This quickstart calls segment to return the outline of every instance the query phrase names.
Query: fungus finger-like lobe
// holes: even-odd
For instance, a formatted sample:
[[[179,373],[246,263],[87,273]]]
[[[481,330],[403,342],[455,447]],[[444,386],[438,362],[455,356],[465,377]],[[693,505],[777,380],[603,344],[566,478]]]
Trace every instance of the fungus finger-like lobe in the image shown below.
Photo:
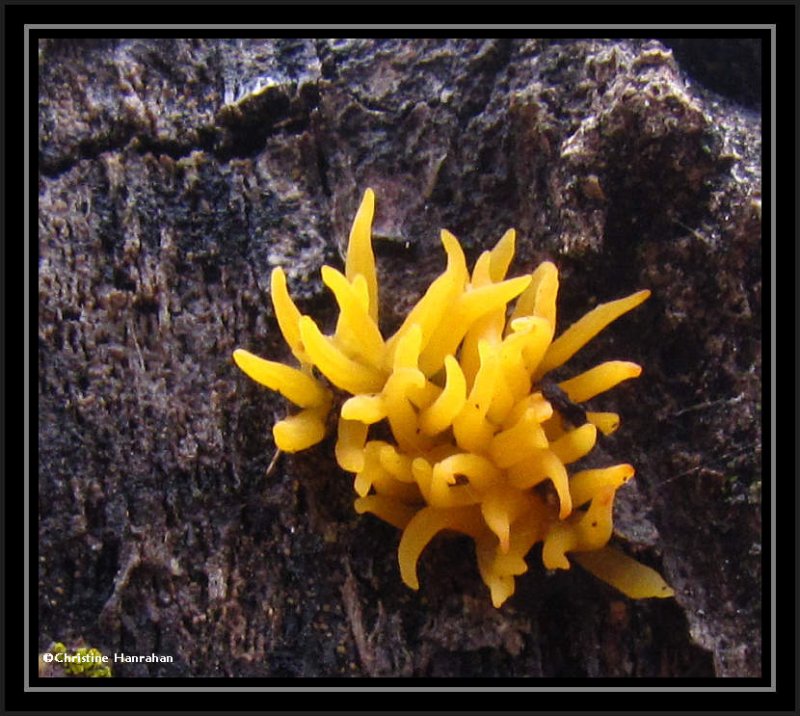
[[[398,331],[387,342],[387,359],[393,363],[395,348],[400,339],[415,325],[419,325],[422,333],[421,346],[423,352],[421,368],[429,375],[442,367],[435,362],[425,361],[425,352],[436,329],[440,327],[447,311],[451,309],[454,301],[458,298],[466,283],[468,276],[464,254],[456,238],[448,232],[442,230],[442,241],[447,254],[447,266],[444,273],[434,281],[423,296],[411,310]],[[443,360],[446,354],[440,351]]]
[[[650,295],[650,290],[643,290],[624,298],[599,305],[573,324],[552,343],[537,371],[537,377],[541,377],[545,373],[561,366],[593,338],[613,321],[644,302]]]
[[[395,527],[403,530],[417,512],[417,508],[402,503],[382,495],[373,494],[357,498],[354,503],[355,511],[359,514],[369,512]]]
[[[574,553],[573,557],[577,563],[595,576],[611,585],[627,596],[633,599],[658,598],[674,597],[674,590],[668,585],[657,571],[644,565],[615,548],[607,546],[595,551]]]
[[[405,584],[415,590],[419,589],[417,574],[417,562],[422,552],[431,540],[440,532],[447,529],[473,536],[481,532],[483,523],[479,508],[467,507],[457,507],[450,509],[443,509],[428,506],[421,509],[413,516],[403,531],[398,550],[398,555],[401,577]]]
[[[531,316],[544,319],[549,327],[550,331],[549,342],[552,338],[556,325],[556,301],[559,284],[557,267],[551,262],[544,262],[536,268],[531,277],[531,282],[518,300],[511,316],[511,322],[518,318]]]
[[[338,437],[335,448],[335,456],[340,467],[347,471],[356,473],[363,470],[365,458],[365,449],[369,425],[358,420],[348,420],[343,417],[338,422]]]
[[[330,403],[331,397],[330,391],[308,374],[284,364],[264,359],[243,349],[237,349],[233,355],[235,361],[239,368],[255,381],[271,389],[279,392],[287,399],[296,405],[305,408],[325,405]]]
[[[299,323],[301,338],[308,354],[317,368],[335,385],[341,389],[352,394],[375,392],[380,391],[385,381],[385,376],[374,368],[349,357],[327,336],[323,335],[313,320],[307,316],[302,316]]]
[[[496,282],[502,281],[506,276],[515,252],[516,232],[514,229],[508,229],[490,252],[489,273],[491,281]]]
[[[476,454],[462,453],[456,453],[435,464],[434,468],[434,474],[442,474],[447,484],[455,484],[457,475],[464,476],[476,490],[485,490],[501,481],[503,473],[488,459]]]
[[[505,555],[510,551],[510,530],[512,522],[517,519],[525,506],[516,490],[503,483],[490,488],[483,497],[481,504],[482,515],[486,524],[498,539],[500,552]]]
[[[507,278],[517,239],[512,228],[492,248],[480,254],[470,273],[460,243],[448,230],[440,232],[447,263],[392,336],[385,339],[379,329],[378,285],[371,231],[375,210],[374,192],[366,190],[351,229],[344,272],[324,265],[321,279],[332,292],[339,311],[333,335],[325,335],[311,317],[302,314],[289,295],[285,273],[278,267],[271,275],[272,301],[278,327],[300,367],[294,368],[236,349],[233,360],[250,377],[301,408],[272,428],[276,447],[288,452],[304,450],[323,441],[335,391],[341,394],[334,454],[341,469],[352,474],[356,513],[368,513],[402,530],[397,552],[400,575],[406,585],[418,590],[417,564],[424,549],[440,531],[453,531],[469,536],[475,543],[478,570],[496,608],[515,593],[515,579],[527,571],[526,557],[535,544],[542,543],[542,561],[547,569],[569,569],[571,559],[633,599],[672,596],[672,591],[658,573],[611,547],[614,495],[635,473],[630,464],[574,470],[572,466],[593,451],[599,432],[607,436],[618,429],[621,417],[613,412],[587,411],[581,404],[642,373],[638,364],[611,360],[556,384],[547,374],[559,367],[612,322],[643,302],[650,294],[646,290],[597,306],[555,339],[559,277],[557,266],[547,260],[526,276]]]
[[[384,390],[387,417],[390,427],[399,447],[407,451],[418,452],[431,446],[429,438],[421,433],[417,421],[417,414],[413,407],[409,398],[409,393],[415,388],[420,389],[424,384],[424,377],[417,369],[403,368],[394,372],[387,380]]]
[[[596,550],[606,545],[610,539],[612,530],[612,512],[615,489],[609,486],[600,489],[593,497],[587,511],[575,514],[573,519],[559,522],[544,540],[543,553],[543,562],[548,569],[569,569],[569,562],[566,557],[566,552]]]
[[[597,412],[587,411],[585,415],[587,420],[593,424],[604,435],[608,436],[614,433],[618,428],[620,424],[620,417],[617,413],[609,412]]]
[[[271,275],[271,296],[276,319],[283,336],[296,359],[303,364],[311,364],[311,360],[304,350],[299,329],[299,324],[301,313],[292,300],[288,292],[286,277],[282,268],[276,266]]]
[[[466,380],[460,366],[454,356],[449,355],[445,357],[445,367],[446,375],[444,388],[432,404],[425,409],[420,415],[419,420],[421,431],[430,436],[434,436],[452,426],[454,419],[461,411],[466,401]]]
[[[360,273],[356,278],[362,281],[351,284],[345,276],[331,267],[323,266],[322,271],[323,282],[333,292],[340,309],[340,313],[333,341],[347,353],[356,356],[379,371],[384,344],[380,331],[369,313],[357,289],[358,283],[365,284]]]
[[[413,461],[411,457],[398,451],[394,445],[386,445],[382,447],[379,457],[381,465],[392,477],[401,482],[414,483],[416,482],[412,467]]]
[[[585,504],[602,490],[609,487],[618,488],[634,476],[635,471],[632,465],[622,464],[605,468],[584,470],[573,474],[569,480],[569,489],[574,507],[579,507]]]
[[[362,394],[351,397],[342,405],[341,412],[341,417],[350,421],[358,421],[368,426],[379,422],[387,417],[387,409],[383,394]]]
[[[273,428],[273,434],[276,446],[282,451],[291,453],[301,451],[319,443],[325,438],[327,407],[321,408],[310,408],[277,422]]]
[[[641,376],[641,367],[636,363],[621,361],[608,361],[584,372],[579,375],[558,384],[558,387],[562,389],[573,402],[580,403],[591,399],[600,394],[609,390],[623,381]]]
[[[446,322],[440,321],[439,329],[427,345],[419,366],[428,373],[438,370],[443,364],[445,357],[456,353],[459,344],[466,334],[468,327],[487,314],[498,309],[504,309],[508,302],[521,293],[530,282],[530,277],[521,277],[494,284],[485,285],[462,294],[452,307],[449,307],[449,314]],[[441,314],[444,318],[444,306]]]
[[[537,451],[548,447],[547,438],[537,418],[536,409],[532,407],[527,409],[520,419],[511,427],[494,435],[490,441],[489,452],[495,464],[501,468],[507,468],[521,460],[533,458]]]
[[[587,423],[577,428],[566,433],[554,441],[550,443],[550,450],[565,464],[569,464],[575,462],[589,453],[593,448],[596,442],[597,432],[597,428],[591,423]]]
[[[357,212],[350,234],[345,265],[345,273],[348,280],[353,282],[359,274],[366,280],[369,299],[369,314],[377,325],[379,314],[377,277],[371,235],[371,230],[374,213],[375,200],[374,193],[371,189],[367,189]]]

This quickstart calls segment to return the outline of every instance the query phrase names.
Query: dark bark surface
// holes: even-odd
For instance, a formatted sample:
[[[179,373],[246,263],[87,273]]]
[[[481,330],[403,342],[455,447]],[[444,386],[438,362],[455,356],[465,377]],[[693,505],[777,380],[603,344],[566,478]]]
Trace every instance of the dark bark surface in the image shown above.
[[[39,645],[86,642],[106,652],[172,654],[174,664],[120,664],[114,673],[124,676],[760,676],[761,642],[761,326],[760,117],[689,82],[667,49],[655,42],[476,40],[52,41],[40,44],[39,386]],[[288,357],[268,300],[270,270],[283,265],[299,306],[330,328],[334,307],[318,276],[323,262],[337,266],[360,195],[370,185],[377,194],[375,231],[386,330],[392,330],[445,262],[438,231],[445,226],[461,239],[471,260],[513,225],[519,238],[512,276],[551,258],[561,270],[561,328],[599,302],[650,287],[654,297],[593,342],[571,365],[578,369],[606,359],[631,359],[644,365],[643,378],[609,393],[599,409],[620,411],[623,427],[600,447],[611,460],[635,464],[638,477],[617,494],[616,537],[631,554],[659,569],[678,592],[675,599],[632,602],[578,568],[548,575],[535,548],[513,598],[497,611],[478,576],[471,541],[439,538],[422,555],[419,593],[401,584],[396,559],[398,530],[352,510],[352,479],[334,463],[331,439],[305,453],[281,458],[271,475],[272,423],[287,411],[281,398],[250,383],[230,360],[235,346],[277,359]]]

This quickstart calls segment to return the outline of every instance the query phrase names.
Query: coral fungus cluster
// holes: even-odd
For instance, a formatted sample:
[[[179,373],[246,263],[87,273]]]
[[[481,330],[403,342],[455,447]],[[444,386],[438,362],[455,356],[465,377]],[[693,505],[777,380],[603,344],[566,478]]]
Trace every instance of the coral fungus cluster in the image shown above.
[[[332,387],[351,396],[341,404],[335,453],[340,468],[355,475],[356,511],[370,513],[402,530],[398,553],[401,578],[410,588],[418,589],[417,562],[425,546],[443,529],[469,535],[475,542],[479,570],[497,608],[514,592],[514,578],[527,570],[525,555],[541,541],[543,565],[550,569],[568,569],[572,558],[589,571],[634,598],[671,596],[672,591],[657,573],[610,546],[614,493],[635,474],[630,464],[570,472],[569,467],[593,450],[598,432],[608,435],[620,425],[615,413],[585,411],[577,405],[642,372],[634,362],[609,361],[554,385],[544,376],[558,368],[612,321],[644,302],[650,292],[644,291],[598,306],[555,338],[558,271],[553,263],[543,262],[531,275],[505,279],[515,249],[515,232],[510,230],[468,270],[460,242],[448,231],[440,233],[448,263],[392,336],[385,339],[379,329],[378,285],[371,236],[375,195],[367,189],[352,226],[344,274],[329,266],[322,267],[322,279],[338,303],[339,315],[333,335],[325,335],[310,316],[302,315],[288,294],[284,271],[276,267],[271,278],[272,299],[279,327],[300,367],[294,368],[236,349],[235,363],[252,379],[282,394],[301,410],[274,425],[274,442],[282,451],[297,452],[322,441],[334,399]],[[386,422],[392,440],[370,438],[371,427]]]

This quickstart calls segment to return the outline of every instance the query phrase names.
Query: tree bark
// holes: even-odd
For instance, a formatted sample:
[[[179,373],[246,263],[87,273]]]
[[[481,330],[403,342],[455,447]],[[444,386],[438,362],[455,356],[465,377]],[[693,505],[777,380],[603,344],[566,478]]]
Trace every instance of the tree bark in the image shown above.
[[[688,80],[667,48],[655,41],[547,40],[49,40],[41,42],[39,140],[39,645],[87,643],[105,652],[174,654],[173,664],[119,664],[118,676],[684,677],[761,675],[761,344],[760,117]],[[268,299],[270,270],[283,265],[299,306],[330,329],[335,309],[318,276],[323,262],[337,267],[360,196],[368,186],[377,192],[375,232],[385,328],[391,331],[444,265],[438,230],[453,230],[473,259],[513,225],[519,246],[511,274],[520,276],[545,259],[555,260],[562,274],[558,321],[562,329],[597,303],[650,287],[651,301],[604,333],[571,366],[576,369],[614,358],[635,360],[645,367],[641,380],[612,392],[599,409],[620,411],[623,426],[601,448],[611,459],[636,465],[636,479],[617,494],[616,538],[629,553],[660,570],[678,593],[670,600],[630,601],[578,568],[548,575],[535,547],[514,596],[498,611],[480,580],[470,540],[439,538],[422,555],[419,593],[401,584],[396,557],[399,531],[352,509],[352,477],[337,468],[330,439],[306,452],[273,460],[272,424],[287,412],[282,399],[242,377],[230,358],[236,346],[276,359],[288,357]]]

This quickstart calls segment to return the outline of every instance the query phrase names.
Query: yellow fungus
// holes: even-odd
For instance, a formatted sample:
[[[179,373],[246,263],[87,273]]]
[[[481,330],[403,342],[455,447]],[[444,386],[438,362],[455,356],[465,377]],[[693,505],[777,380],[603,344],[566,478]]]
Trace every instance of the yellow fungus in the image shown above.
[[[353,504],[358,515],[368,511],[388,523],[400,529],[406,528],[405,527],[417,511],[415,507],[407,505],[381,495],[374,494],[364,497],[358,497]]]
[[[448,529],[474,536],[480,532],[483,523],[480,508],[470,507],[459,507],[444,509],[427,506],[419,510],[412,518],[404,529],[398,549],[398,555],[401,577],[408,586],[416,590],[419,586],[416,570],[417,561],[425,547],[438,532]]]
[[[447,308],[453,312],[441,325],[435,336],[427,346],[420,362],[420,367],[427,372],[436,372],[442,367],[445,355],[455,353],[459,344],[464,337],[468,326],[492,311],[499,308],[504,309],[507,303],[521,293],[531,281],[529,276],[506,280],[500,283],[486,285],[461,294],[454,306]]]
[[[311,407],[323,405],[330,402],[331,394],[324,386],[308,374],[280,363],[263,359],[243,349],[236,349],[233,355],[235,361],[239,368],[255,381],[271,389],[279,392],[286,398],[300,407]]]
[[[345,273],[348,280],[354,282],[359,274],[364,277],[367,285],[369,304],[369,314],[377,325],[379,314],[377,276],[371,238],[371,230],[374,212],[374,194],[371,189],[367,189],[357,213],[350,234],[345,265]]]
[[[567,552],[599,549],[607,544],[611,536],[612,528],[612,511],[615,488],[612,486],[603,487],[593,496],[588,511],[581,513],[577,513],[568,521],[561,521],[554,526],[545,538],[542,553],[543,564],[550,569],[568,569],[570,565],[566,557]]]
[[[496,282],[502,281],[506,276],[509,267],[514,255],[515,249],[516,233],[514,229],[508,229],[490,252],[490,259],[489,272],[491,281]]]
[[[607,436],[612,434],[616,431],[620,424],[620,418],[618,414],[610,412],[598,412],[586,411],[586,419],[598,428],[603,434]]]
[[[489,251],[484,251],[479,257],[474,266],[470,280],[470,284],[473,289],[482,286],[488,285],[492,283],[490,272],[491,255]]]
[[[393,434],[400,447],[405,450],[411,449],[419,451],[431,446],[428,438],[422,434],[417,424],[417,415],[408,397],[409,392],[414,389],[420,389],[424,384],[425,378],[418,370],[410,368],[403,368],[393,372],[387,380],[384,390],[387,418]]]
[[[480,503],[483,517],[488,527],[498,537],[500,553],[508,554],[510,546],[510,530],[511,524],[523,511],[525,504],[516,490],[504,484],[497,484],[487,491]]]
[[[550,327],[550,340],[555,330],[556,320],[556,300],[559,284],[557,267],[551,262],[544,262],[532,273],[531,282],[519,299],[511,316],[511,322],[520,317],[534,316],[545,320]]]
[[[456,475],[464,476],[475,489],[484,490],[500,481],[502,474],[498,467],[489,460],[477,454],[465,453],[456,453],[436,463],[433,469],[434,477],[441,475],[443,480],[449,484],[454,484]]]
[[[399,452],[394,445],[386,445],[382,447],[379,456],[381,465],[392,477],[401,482],[415,482],[415,479],[412,468],[412,458]]]
[[[562,365],[588,342],[608,325],[622,315],[638,306],[650,296],[650,290],[643,290],[624,298],[599,305],[572,325],[552,343],[537,371],[539,377],[545,373]]]
[[[338,425],[338,437],[335,448],[335,454],[338,464],[347,471],[357,473],[363,469],[364,463],[365,448],[368,431],[368,425],[357,420],[348,420],[340,417]]]
[[[345,276],[331,267],[323,266],[321,274],[324,283],[334,294],[340,309],[340,314],[335,333],[334,342],[350,355],[354,356],[377,369],[380,369],[380,361],[383,351],[383,340],[376,324],[369,314],[356,287],[359,283],[364,284],[363,277],[359,273],[355,284],[351,284]]]
[[[589,572],[611,585],[627,596],[634,599],[653,598],[665,598],[674,596],[674,590],[668,585],[657,571],[642,564],[614,548],[607,546],[599,550],[588,552],[577,552],[572,555],[576,562]]]
[[[536,408],[528,408],[520,419],[511,427],[495,435],[490,441],[489,452],[494,462],[498,467],[507,468],[514,464],[531,457],[537,450],[547,448],[548,442],[539,422],[536,418]]]
[[[273,428],[273,434],[276,446],[284,452],[297,452],[308,448],[318,443],[325,437],[328,406],[305,409],[276,423]]]
[[[307,352],[314,364],[332,383],[343,390],[355,394],[379,391],[383,385],[385,378],[380,372],[355,360],[348,357],[333,343],[329,337],[323,335],[313,320],[307,316],[302,316],[299,321],[300,334]]]
[[[464,254],[456,238],[444,229],[441,233],[441,239],[447,254],[447,266],[444,273],[433,282],[423,296],[411,310],[400,328],[387,342],[386,358],[391,363],[394,358],[394,350],[399,340],[415,325],[419,326],[422,334],[421,341],[422,351],[426,350],[434,331],[440,326],[447,312],[451,310],[453,303],[462,292],[467,279],[467,272]],[[431,371],[426,370],[426,373],[433,373],[438,367]]]
[[[468,270],[462,248],[451,232],[440,232],[448,262],[393,335],[385,340],[378,327],[378,283],[370,232],[376,204],[373,192],[367,189],[353,224],[343,273],[325,265],[321,279],[333,293],[339,312],[333,336],[324,335],[311,317],[302,315],[288,294],[285,275],[279,267],[272,272],[272,299],[278,326],[300,367],[292,368],[237,348],[233,360],[249,377],[284,396],[300,410],[274,425],[275,445],[292,453],[322,441],[334,399],[326,380],[342,393],[334,453],[340,468],[354,475],[355,507],[403,530],[398,547],[399,576],[411,588],[418,589],[417,564],[424,549],[440,531],[456,531],[474,539],[479,573],[497,608],[515,593],[515,579],[527,571],[526,556],[535,544],[542,543],[542,561],[548,569],[568,569],[572,560],[632,598],[672,596],[672,590],[656,572],[611,547],[614,495],[635,473],[631,464],[576,470],[571,466],[593,450],[599,432],[608,436],[620,426],[617,413],[568,411],[565,402],[582,403],[641,373],[635,363],[610,361],[558,382],[564,399],[542,377],[559,367],[615,319],[645,301],[648,290],[597,306],[556,338],[558,268],[547,260],[526,277],[506,278],[514,253],[516,235],[511,229]]]
[[[589,453],[595,445],[597,432],[596,427],[590,423],[586,423],[580,427],[566,433],[550,444],[550,448],[564,464],[569,464],[575,462]]]
[[[382,394],[360,394],[350,398],[342,405],[341,412],[342,418],[352,421],[359,421],[366,425],[377,423],[387,417],[387,410],[385,402]]]
[[[285,274],[280,267],[276,267],[271,273],[271,295],[275,314],[278,324],[283,336],[295,357],[303,364],[310,364],[311,362],[302,345],[299,328],[299,320],[301,315],[291,298],[288,292]]]
[[[624,380],[637,377],[641,374],[641,367],[634,363],[621,361],[610,361],[604,363],[559,384],[559,386],[573,402],[579,403],[584,402],[612,388]]]
[[[430,436],[434,436],[451,426],[454,419],[461,411],[466,401],[466,381],[457,360],[451,355],[447,355],[445,359],[445,368],[446,372],[445,387],[433,403],[421,413],[419,420],[421,431]]]
[[[370,441],[365,444],[363,452],[363,458],[360,469],[350,472],[356,472],[356,477],[354,481],[354,489],[359,496],[364,497],[368,495],[374,484],[380,480],[386,472],[380,462],[380,450],[386,444],[381,441]],[[340,463],[340,467],[346,468]]]
[[[612,487],[616,489],[633,477],[635,471],[632,465],[625,464],[605,468],[584,470],[573,474],[569,481],[569,489],[574,506],[579,507],[586,503],[603,488]]]

